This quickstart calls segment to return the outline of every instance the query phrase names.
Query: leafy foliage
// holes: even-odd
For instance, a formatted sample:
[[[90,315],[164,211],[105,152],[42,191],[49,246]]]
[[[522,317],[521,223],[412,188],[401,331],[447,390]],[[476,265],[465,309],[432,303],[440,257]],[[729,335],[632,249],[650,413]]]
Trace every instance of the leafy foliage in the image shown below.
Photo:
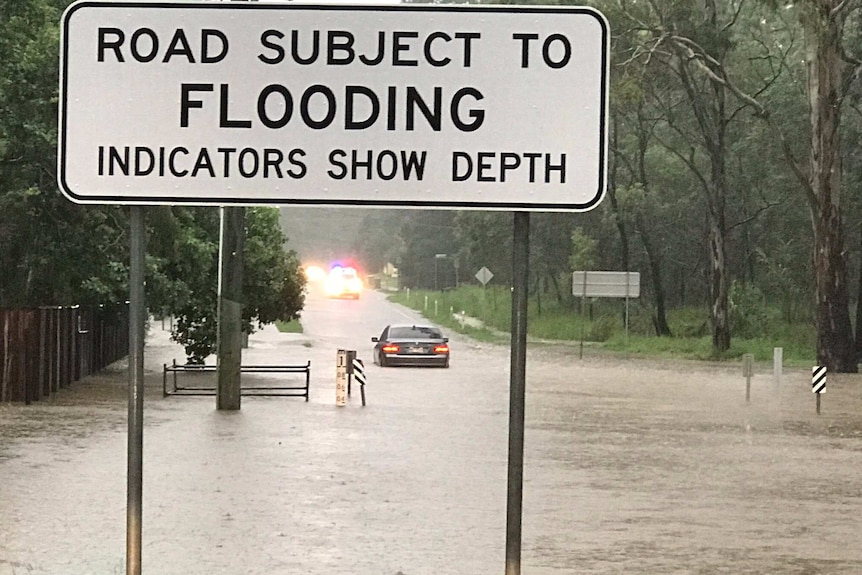
[[[164,208],[154,217],[152,236],[158,239],[149,247],[153,255],[149,272],[152,281],[148,283],[151,306],[165,315],[173,315],[177,321],[173,339],[184,346],[190,362],[202,363],[215,350],[217,339],[219,212],[216,208]],[[304,303],[305,279],[295,252],[285,249],[286,238],[280,228],[278,210],[273,208],[248,208],[246,212],[246,236],[244,247],[243,293],[245,298],[243,308],[244,332],[251,333],[269,322],[297,320]]]
[[[571,253],[569,257],[569,265],[572,270],[591,270],[595,264],[596,260],[597,243],[591,238],[584,233],[582,228],[576,228],[571,234]]]
[[[89,207],[73,205],[58,192],[54,175],[56,159],[59,28],[60,13],[69,2],[57,0],[2,0],[0,4],[0,248],[0,265],[4,271],[0,289],[0,307],[124,302],[127,292],[124,271],[128,252],[126,235],[127,217],[124,210],[112,206]]]

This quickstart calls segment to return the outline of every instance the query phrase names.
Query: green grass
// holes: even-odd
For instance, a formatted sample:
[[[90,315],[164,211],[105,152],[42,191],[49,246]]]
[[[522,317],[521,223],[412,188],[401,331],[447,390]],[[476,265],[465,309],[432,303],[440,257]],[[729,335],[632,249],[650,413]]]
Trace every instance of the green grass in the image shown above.
[[[784,363],[790,366],[814,365],[815,357],[815,334],[812,325],[782,323],[777,312],[769,316],[769,321],[757,324],[758,333],[751,333],[754,328],[747,326],[746,333],[733,335],[730,349],[719,357],[713,356],[708,313],[706,309],[686,308],[669,312],[668,319],[674,337],[655,337],[648,310],[636,301],[629,302],[629,328],[626,334],[624,319],[624,304],[623,300],[597,299],[585,306],[583,316],[579,300],[572,307],[560,306],[553,297],[546,295],[540,301],[531,296],[528,309],[528,335],[533,340],[550,340],[577,343],[583,340],[593,348],[615,353],[636,354],[645,356],[700,360],[737,361],[746,353],[754,354],[755,361],[772,361],[775,347],[782,347]],[[510,291],[500,288],[484,288],[476,286],[463,286],[458,289],[444,292],[405,290],[389,296],[391,300],[417,310],[430,320],[451,330],[467,334],[476,339],[501,343],[508,341],[511,317]],[[479,319],[488,327],[480,328],[464,325],[454,316],[462,312],[467,316]]]
[[[303,333],[302,325],[298,320],[294,320],[287,322],[279,320],[274,323],[279,330],[279,331],[285,333]]]

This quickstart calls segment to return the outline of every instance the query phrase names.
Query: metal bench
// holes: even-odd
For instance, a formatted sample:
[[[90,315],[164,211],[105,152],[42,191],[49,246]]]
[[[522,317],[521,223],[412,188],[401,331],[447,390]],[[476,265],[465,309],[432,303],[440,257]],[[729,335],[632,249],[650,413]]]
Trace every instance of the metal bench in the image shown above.
[[[257,384],[241,387],[241,396],[268,396],[305,397],[306,403],[309,397],[311,362],[307,361],[305,365],[249,365],[240,367],[240,373],[297,373],[305,375],[304,382],[294,382],[286,384],[272,385],[261,385]],[[181,385],[176,374],[193,374],[216,373],[217,367],[212,365],[190,364],[177,364],[175,359],[171,365],[163,364],[163,397],[176,395],[197,396],[215,395],[216,391],[215,385]],[[168,373],[172,373],[172,389],[168,389]]]

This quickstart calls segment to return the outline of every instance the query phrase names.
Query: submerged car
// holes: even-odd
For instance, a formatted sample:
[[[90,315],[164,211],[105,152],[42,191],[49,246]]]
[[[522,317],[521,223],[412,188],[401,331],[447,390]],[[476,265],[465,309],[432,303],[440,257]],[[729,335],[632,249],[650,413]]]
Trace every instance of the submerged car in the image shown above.
[[[408,324],[394,324],[386,327],[379,337],[372,337],[371,341],[375,343],[374,352],[374,362],[382,367],[393,366],[410,366],[449,367],[450,353],[448,338],[444,337],[439,328],[432,325]]]

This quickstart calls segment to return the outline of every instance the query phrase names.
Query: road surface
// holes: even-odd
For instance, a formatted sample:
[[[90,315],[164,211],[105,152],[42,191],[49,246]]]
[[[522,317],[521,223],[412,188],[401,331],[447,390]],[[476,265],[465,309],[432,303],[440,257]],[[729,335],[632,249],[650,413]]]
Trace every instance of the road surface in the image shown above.
[[[149,326],[146,353],[143,522],[143,573],[157,575],[484,575],[504,572],[509,349],[450,334],[453,352],[451,369],[381,368],[371,363],[371,340],[387,323],[419,316],[368,291],[358,300],[329,300],[312,291],[303,317],[304,334],[281,334],[270,327],[252,336],[243,363],[313,362],[311,399],[244,397],[241,412],[217,412],[213,397],[161,397],[161,365],[184,356],[158,321]],[[578,356],[576,348],[531,345],[528,355],[522,572],[531,575],[576,574],[862,574],[862,378],[831,375],[818,417],[807,370],[787,370],[777,385],[770,366],[758,366],[748,405],[740,366]],[[125,573],[126,371],[122,362],[36,405],[0,405],[0,575],[84,575]],[[367,407],[355,392],[345,407],[335,407],[335,357],[338,348],[355,349],[367,365]]]

